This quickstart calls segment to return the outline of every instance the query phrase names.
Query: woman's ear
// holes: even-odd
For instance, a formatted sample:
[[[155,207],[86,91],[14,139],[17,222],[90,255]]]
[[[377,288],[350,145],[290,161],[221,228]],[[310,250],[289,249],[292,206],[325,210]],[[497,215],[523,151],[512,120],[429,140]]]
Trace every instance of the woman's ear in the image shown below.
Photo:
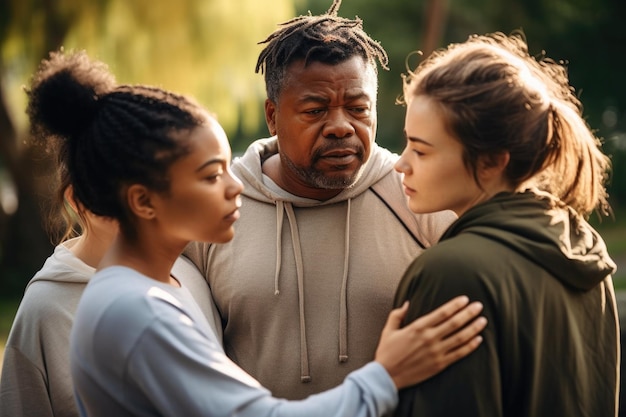
[[[75,213],[78,213],[78,208],[76,202],[74,198],[73,186],[72,185],[68,185],[63,194],[65,200],[70,206]]]
[[[497,176],[501,176],[506,169],[510,160],[510,153],[507,151],[496,153],[479,157],[478,168],[479,178],[486,180],[492,179]]]
[[[139,218],[149,219],[153,219],[155,215],[155,211],[151,200],[152,198],[152,193],[146,186],[139,184],[133,184],[127,188],[126,193],[129,210]]]

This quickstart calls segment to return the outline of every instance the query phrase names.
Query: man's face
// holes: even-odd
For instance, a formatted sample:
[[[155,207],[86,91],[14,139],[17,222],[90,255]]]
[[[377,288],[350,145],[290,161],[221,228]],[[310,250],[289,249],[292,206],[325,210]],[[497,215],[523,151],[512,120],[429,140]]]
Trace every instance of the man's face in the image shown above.
[[[302,61],[297,61],[288,68],[278,102],[266,101],[266,118],[270,133],[278,136],[281,176],[293,194],[307,196],[307,190],[341,190],[353,185],[358,178],[362,167],[369,157],[376,130],[376,101],[377,79],[374,69],[362,57],[357,56],[333,66],[313,61],[305,68]]]

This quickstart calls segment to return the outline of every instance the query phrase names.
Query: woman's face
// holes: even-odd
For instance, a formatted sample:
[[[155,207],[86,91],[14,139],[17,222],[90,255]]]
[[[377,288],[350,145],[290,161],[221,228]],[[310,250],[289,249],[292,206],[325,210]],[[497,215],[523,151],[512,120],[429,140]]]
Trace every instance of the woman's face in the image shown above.
[[[230,169],[231,151],[225,132],[215,120],[210,119],[208,123],[193,130],[190,134],[187,142],[190,147],[190,152],[173,163],[168,171],[170,185],[168,193],[161,193],[156,196],[154,202],[157,214],[156,220],[166,236],[181,240],[223,243],[232,239],[234,232],[233,224],[239,217],[238,209],[241,205],[240,196],[243,186],[239,179],[234,176]]]
[[[403,174],[403,183],[408,199],[410,209],[417,213],[428,213],[443,210],[452,210],[459,216],[469,208],[485,198],[484,193],[477,184],[472,174],[463,162],[463,145],[446,128],[446,122],[434,101],[424,96],[415,96],[407,107],[405,122],[405,133],[407,144],[395,166],[395,170]]]

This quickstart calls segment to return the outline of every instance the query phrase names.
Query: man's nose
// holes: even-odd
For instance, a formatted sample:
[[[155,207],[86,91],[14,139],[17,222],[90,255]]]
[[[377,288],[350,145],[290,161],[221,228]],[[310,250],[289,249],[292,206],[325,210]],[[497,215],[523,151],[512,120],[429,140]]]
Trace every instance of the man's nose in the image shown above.
[[[343,107],[329,109],[326,122],[323,131],[323,135],[328,138],[337,138],[339,139],[352,136],[355,132],[354,127],[351,122],[350,116]]]

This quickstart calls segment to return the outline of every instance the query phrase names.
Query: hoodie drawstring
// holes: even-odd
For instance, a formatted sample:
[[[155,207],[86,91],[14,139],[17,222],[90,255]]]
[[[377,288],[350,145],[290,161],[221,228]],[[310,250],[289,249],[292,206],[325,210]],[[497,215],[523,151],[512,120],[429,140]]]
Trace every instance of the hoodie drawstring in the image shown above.
[[[279,284],[279,276],[281,268],[282,258],[282,227],[283,221],[284,205],[283,201],[277,201],[276,204],[277,223],[276,236],[276,263],[275,267],[274,290],[274,295],[280,295]]]
[[[274,293],[277,297],[280,293],[279,281],[282,259],[282,227],[285,213],[286,211],[291,231],[291,236],[295,259],[298,291],[300,335],[301,367],[301,382],[311,382],[308,353],[304,304],[304,282],[303,261],[298,228],[295,213],[291,203],[282,201],[276,201],[277,218],[276,261],[274,283]],[[347,309],[347,282],[349,266],[349,253],[351,205],[351,199],[347,199],[347,205],[346,226],[344,236],[344,264],[343,268],[339,310],[339,362],[343,363],[348,360],[347,337],[348,316]]]
[[[279,277],[281,265],[281,250],[282,244],[281,240],[283,219],[283,213],[286,212],[291,231],[292,244],[294,251],[297,279],[299,306],[301,366],[301,382],[307,383],[311,381],[309,366],[304,305],[303,259],[302,258],[299,233],[294,210],[292,204],[288,202],[286,204],[282,201],[277,201],[277,247],[275,280],[274,285],[274,291],[275,295],[279,295]]]
[[[351,199],[347,199],[347,207],[346,224],[344,238],[345,243],[344,248],[344,264],[340,297],[339,316],[339,363],[347,362],[348,358],[347,339],[347,327],[348,323],[347,312],[347,281],[349,265],[349,259],[350,225],[351,203]]]

